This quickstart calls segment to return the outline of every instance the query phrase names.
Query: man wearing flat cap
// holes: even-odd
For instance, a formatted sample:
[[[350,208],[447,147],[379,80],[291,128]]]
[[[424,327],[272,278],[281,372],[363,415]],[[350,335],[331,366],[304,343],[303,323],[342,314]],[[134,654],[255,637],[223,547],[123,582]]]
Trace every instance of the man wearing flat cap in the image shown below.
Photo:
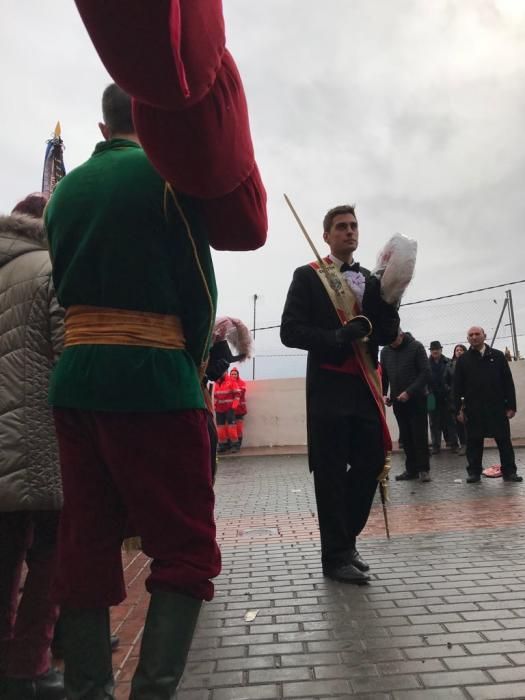
[[[459,447],[458,442],[457,431],[450,408],[450,398],[451,388],[448,383],[450,360],[443,355],[440,340],[435,340],[430,343],[429,349],[430,353],[429,361],[431,373],[430,391],[433,396],[435,405],[429,411],[430,426],[432,442],[432,454],[438,454],[441,449],[441,435],[443,434],[447,446],[456,453]]]

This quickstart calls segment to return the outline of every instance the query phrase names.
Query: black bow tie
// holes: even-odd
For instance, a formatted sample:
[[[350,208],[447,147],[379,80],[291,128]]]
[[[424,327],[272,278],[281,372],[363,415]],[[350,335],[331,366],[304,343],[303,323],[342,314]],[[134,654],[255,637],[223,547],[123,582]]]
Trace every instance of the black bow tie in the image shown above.
[[[347,271],[360,272],[360,265],[358,262],[354,262],[351,266],[347,263],[343,263],[341,267],[340,268],[340,272],[342,273]]]

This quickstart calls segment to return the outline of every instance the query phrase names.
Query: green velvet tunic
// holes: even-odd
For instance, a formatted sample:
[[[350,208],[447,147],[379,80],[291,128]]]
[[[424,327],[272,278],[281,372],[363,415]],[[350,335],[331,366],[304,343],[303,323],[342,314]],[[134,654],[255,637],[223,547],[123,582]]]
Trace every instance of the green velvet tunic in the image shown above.
[[[70,305],[84,305],[177,315],[182,321],[186,342],[184,351],[121,345],[77,345],[65,349],[55,369],[50,386],[50,401],[53,406],[108,411],[163,411],[205,407],[198,372],[208,353],[216,306],[216,287],[210,250],[196,200],[171,193],[149,162],[140,146],[128,140],[115,139],[98,144],[91,158],[64,178],[57,187],[46,209],[45,220],[53,263],[53,277],[59,302],[67,309]]]

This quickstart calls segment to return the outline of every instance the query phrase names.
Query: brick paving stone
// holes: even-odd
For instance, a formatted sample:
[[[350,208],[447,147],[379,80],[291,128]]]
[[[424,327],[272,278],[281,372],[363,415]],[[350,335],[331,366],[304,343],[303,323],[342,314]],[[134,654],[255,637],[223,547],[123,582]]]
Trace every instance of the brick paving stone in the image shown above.
[[[204,674],[187,673],[181,684],[181,688],[205,688],[207,689],[224,686],[241,685],[243,681],[243,675],[241,671],[228,671],[226,672],[216,672]]]
[[[429,647],[422,644],[418,647],[404,649],[406,656],[410,659],[437,658],[442,658],[444,659],[449,656],[461,656],[467,654],[465,648],[459,645],[454,645],[450,646],[444,645],[440,647],[436,646]]]
[[[322,681],[314,681],[287,683],[283,684],[283,698],[298,698],[307,696],[330,697],[337,693],[350,693],[351,689],[348,681],[342,680],[324,680]]]
[[[491,669],[503,666],[510,666],[512,662],[509,657],[499,654],[491,654],[487,655],[474,655],[455,657],[450,657],[443,660],[444,664],[451,670],[455,670],[471,668],[478,669]],[[522,661],[514,661],[514,663],[525,663],[525,653]]]
[[[488,672],[493,679],[497,682],[525,681],[525,666],[515,666],[517,667],[503,668],[489,668]]]
[[[354,691],[363,693],[364,692],[389,691],[401,689],[421,688],[421,685],[416,675],[408,674],[400,674],[381,678],[352,679],[350,682]]]
[[[423,643],[422,637],[417,635],[405,636],[399,638],[398,643],[399,647],[407,651],[412,647],[419,649]],[[386,637],[385,638],[373,639],[367,639],[365,643],[367,649],[379,649],[392,646],[392,638]]]
[[[460,632],[458,633],[434,634],[426,635],[426,640],[429,645],[437,645],[450,644],[454,645],[459,644],[472,644],[478,642],[483,642],[484,640],[481,634],[477,632]],[[489,632],[485,633],[489,635]]]
[[[212,700],[273,700],[278,697],[278,686],[274,684],[270,685],[263,685],[223,688],[212,691]]]
[[[445,689],[439,689],[423,690],[421,689],[409,691],[394,692],[393,696],[395,700],[465,700],[467,697],[466,693],[460,688],[449,688]]]
[[[357,694],[352,693],[352,696],[336,697],[331,698],[331,700],[392,700],[392,696],[390,694],[380,693],[375,693],[363,695]],[[313,700],[310,698],[304,698],[303,700]]]
[[[525,650],[524,652],[518,653],[510,653],[507,655],[511,662],[517,665],[525,665]]]
[[[506,684],[466,687],[466,690],[474,700],[509,700],[513,699],[522,700],[525,698],[525,683],[510,683]]]
[[[475,631],[483,633],[488,630],[504,630],[505,625],[495,620],[480,620],[476,621],[468,621],[457,623],[446,623],[443,625],[449,633],[470,632]]]
[[[210,696],[210,691],[205,689],[197,690],[184,690],[180,689],[177,694],[177,700],[209,700]],[[129,689],[128,694],[124,696],[127,700],[129,695]]]
[[[389,629],[391,635],[396,636],[419,635],[423,636],[430,635],[435,635],[444,633],[443,625],[439,624],[426,624],[424,625],[403,625],[391,627]],[[402,639],[398,641],[401,643]]]
[[[523,627],[524,625],[524,619],[522,618],[516,618],[512,619],[507,619],[501,620],[501,621],[500,625],[504,628],[508,629],[513,628]]]
[[[345,666],[338,664],[340,665],[320,666],[316,666],[314,670],[315,676],[317,680],[334,679],[342,679],[375,677],[380,676],[376,664],[354,664]]]
[[[484,636],[490,641],[497,641],[517,639],[518,640],[525,640],[525,627],[521,627],[519,628],[515,628],[503,630],[491,631],[485,631]]]
[[[381,675],[388,675],[401,673],[404,674],[418,674],[428,672],[435,672],[447,669],[442,660],[438,659],[422,659],[420,660],[405,660],[394,662],[386,662],[378,663],[377,667]]]
[[[264,670],[250,670],[248,675],[250,683],[256,684],[259,683],[284,682],[297,681],[305,681],[313,679],[310,669],[306,666],[302,666],[300,667],[276,668]]]
[[[515,640],[508,640],[510,641],[492,642],[487,642],[475,644],[467,644],[466,646],[469,653],[476,654],[505,653],[509,653],[522,651],[525,647],[523,642]]]
[[[483,684],[490,680],[490,676],[486,673],[480,670],[472,669],[466,670],[449,671],[434,673],[428,673],[419,674],[419,678],[425,687],[430,688],[436,688],[446,686],[464,686],[472,684]]]
[[[262,656],[258,657],[239,657],[228,659],[219,659],[217,662],[217,671],[243,670],[250,670],[275,667],[275,657],[271,656]],[[187,669],[186,674],[191,673],[191,669]]]

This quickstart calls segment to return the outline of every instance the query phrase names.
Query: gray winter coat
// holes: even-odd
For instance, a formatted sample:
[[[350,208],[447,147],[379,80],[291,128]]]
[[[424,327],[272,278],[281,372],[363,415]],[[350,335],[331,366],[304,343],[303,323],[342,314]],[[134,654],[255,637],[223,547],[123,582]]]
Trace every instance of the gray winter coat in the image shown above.
[[[62,346],[63,326],[63,312],[57,303],[51,279],[51,264],[41,220],[26,216],[17,215],[0,217],[0,512],[13,511],[60,510],[62,500],[60,475],[52,415],[47,400],[50,373]]]

